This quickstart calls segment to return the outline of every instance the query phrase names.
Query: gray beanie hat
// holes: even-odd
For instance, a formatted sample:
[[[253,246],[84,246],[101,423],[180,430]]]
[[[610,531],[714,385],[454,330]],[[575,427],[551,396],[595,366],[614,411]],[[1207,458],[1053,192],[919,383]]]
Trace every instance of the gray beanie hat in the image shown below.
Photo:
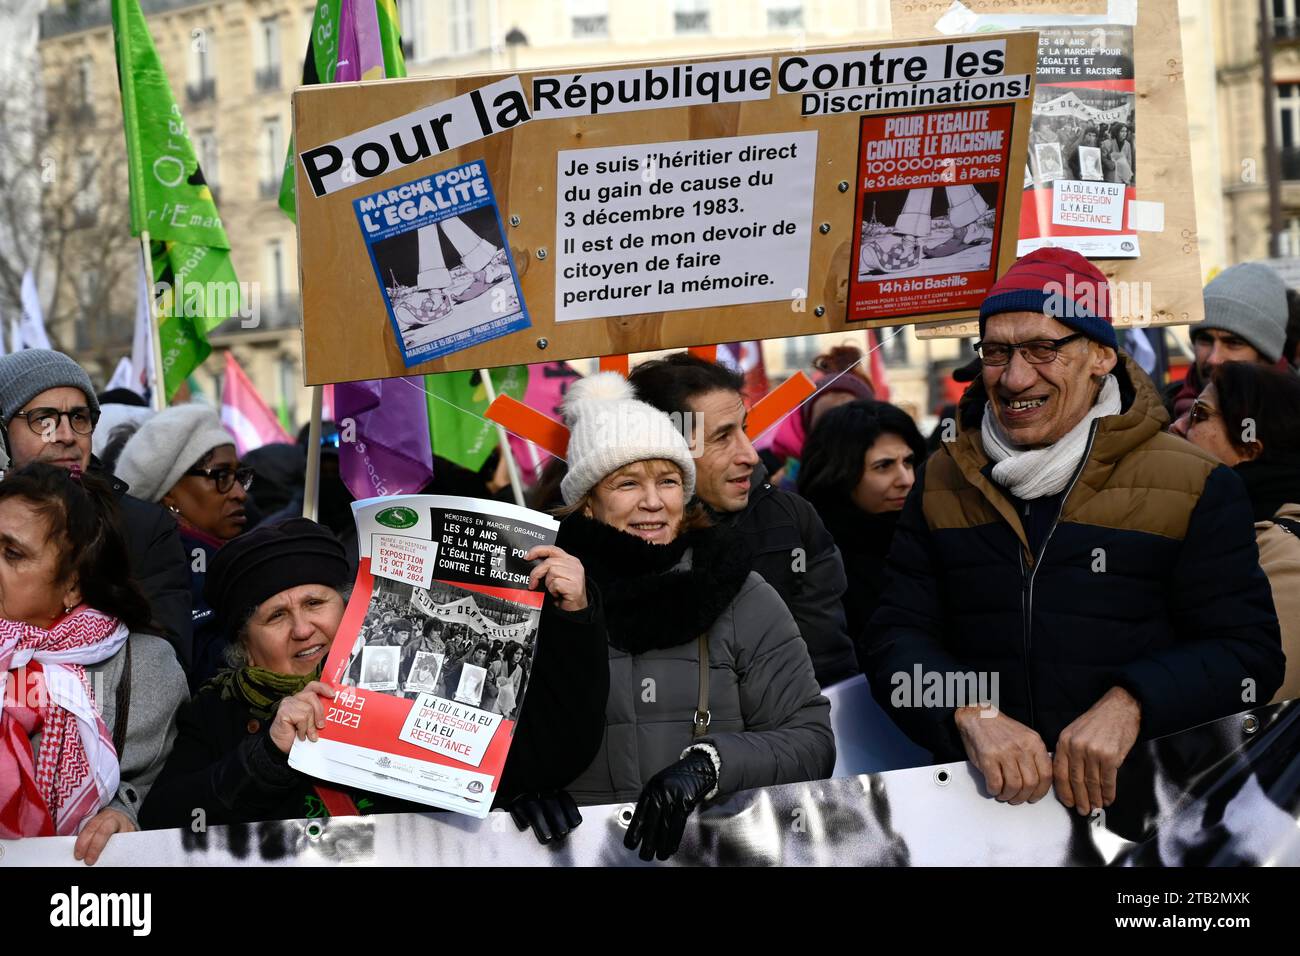
[[[570,436],[566,457],[569,469],[561,482],[561,494],[566,504],[573,505],[605,477],[623,466],[640,461],[663,459],[675,462],[682,472],[686,501],[693,497],[696,477],[695,466],[685,437],[665,413],[636,398],[632,385],[616,372],[603,372],[587,376],[574,383],[566,393],[562,411]]]
[[[192,403],[169,407],[146,421],[124,446],[116,467],[116,475],[128,484],[131,495],[148,501],[159,502],[189,469],[193,467],[208,452],[220,446],[235,444],[235,439],[222,425],[217,413],[210,407]]]
[[[1249,262],[1232,266],[1215,277],[1204,289],[1204,321],[1190,327],[1189,333],[1193,335],[1202,329],[1216,329],[1232,333],[1250,344],[1265,358],[1273,362],[1279,361],[1284,349],[1288,316],[1286,285],[1275,270],[1261,262]]]
[[[26,349],[0,356],[0,422],[7,426],[14,416],[35,396],[49,389],[60,387],[73,387],[83,392],[93,420],[97,422],[100,415],[100,406],[88,373],[66,354],[48,349]]]

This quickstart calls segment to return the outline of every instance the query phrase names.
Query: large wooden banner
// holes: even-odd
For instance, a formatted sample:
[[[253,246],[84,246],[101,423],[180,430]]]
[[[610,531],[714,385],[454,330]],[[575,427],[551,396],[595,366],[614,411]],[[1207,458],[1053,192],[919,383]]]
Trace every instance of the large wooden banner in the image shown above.
[[[1018,28],[1037,30],[1040,39],[1039,62],[1021,218],[1021,253],[1041,242],[1078,245],[1112,282],[1111,310],[1116,327],[1197,323],[1203,318],[1202,273],[1198,244],[1177,0],[1019,0],[1013,5],[997,0],[890,0],[895,39]],[[1081,190],[1096,194],[1088,209],[1093,221],[1063,226],[1060,196]],[[918,327],[919,338],[978,334],[977,322]]]
[[[1015,256],[1037,39],[1031,32],[617,65],[572,72],[547,71],[305,87],[293,94],[306,380],[311,384],[423,373],[968,317]]]

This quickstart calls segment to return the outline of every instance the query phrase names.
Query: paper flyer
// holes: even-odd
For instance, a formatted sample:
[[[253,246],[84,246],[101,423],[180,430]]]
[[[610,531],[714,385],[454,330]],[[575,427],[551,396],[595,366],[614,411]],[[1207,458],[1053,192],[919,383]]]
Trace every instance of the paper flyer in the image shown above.
[[[485,164],[477,160],[356,199],[353,206],[405,365],[409,367],[530,327],[530,321]]]
[[[1126,258],[1139,256],[1139,240],[1133,222],[1126,222],[1126,210],[1136,197],[1135,86],[1132,26],[1105,25],[1040,26],[1037,78],[1030,141],[1030,175],[1022,207],[1018,252],[1020,256],[1046,245],[1070,248],[1093,258]]]
[[[1008,175],[1014,173],[1010,152],[1015,105],[1004,104],[865,116],[861,119],[854,242],[847,317],[850,322],[976,309],[996,280],[997,250],[1002,228]]]
[[[318,742],[294,742],[289,765],[312,776],[483,818],[489,812],[524,699],[537,644],[543,592],[527,590],[532,563],[522,557],[535,546],[553,544],[559,522],[547,515],[508,504],[478,499],[412,495],[370,499],[354,503],[360,558],[354,589],[321,676],[340,690],[326,709],[327,722]]]

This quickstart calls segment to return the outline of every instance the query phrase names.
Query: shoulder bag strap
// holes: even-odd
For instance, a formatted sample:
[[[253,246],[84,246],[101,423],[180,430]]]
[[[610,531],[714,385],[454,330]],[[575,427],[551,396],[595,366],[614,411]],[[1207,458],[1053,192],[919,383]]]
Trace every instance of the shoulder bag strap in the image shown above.
[[[707,734],[711,719],[709,708],[709,667],[708,636],[706,632],[698,637],[699,676],[699,686],[698,699],[692,731],[692,739],[697,740]]]

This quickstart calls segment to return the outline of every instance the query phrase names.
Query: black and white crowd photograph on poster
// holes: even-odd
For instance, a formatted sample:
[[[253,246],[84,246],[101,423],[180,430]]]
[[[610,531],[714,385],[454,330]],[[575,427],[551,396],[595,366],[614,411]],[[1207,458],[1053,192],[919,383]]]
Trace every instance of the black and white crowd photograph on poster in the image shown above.
[[[441,581],[433,581],[428,589],[386,578],[375,578],[370,603],[348,663],[346,681],[362,689],[377,690],[412,699],[423,692],[476,707],[514,720],[523,699],[532,665],[540,615],[536,610],[504,598]]]

